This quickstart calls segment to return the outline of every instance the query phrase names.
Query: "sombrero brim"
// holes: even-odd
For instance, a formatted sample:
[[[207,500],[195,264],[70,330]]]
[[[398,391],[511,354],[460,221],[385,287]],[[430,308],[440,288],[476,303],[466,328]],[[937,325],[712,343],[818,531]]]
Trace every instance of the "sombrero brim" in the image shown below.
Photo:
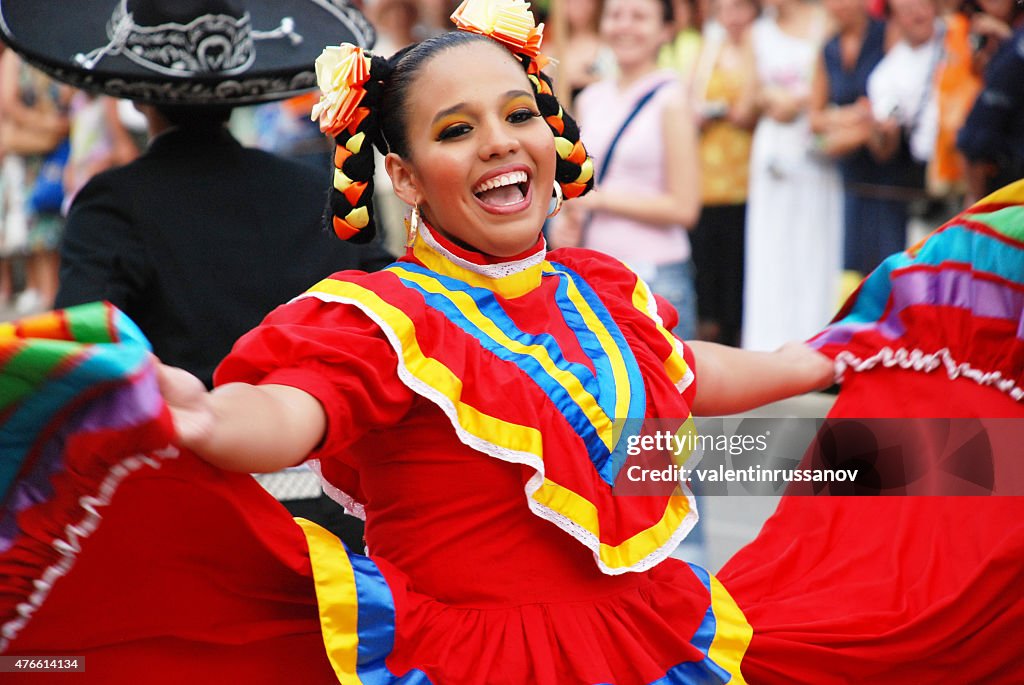
[[[162,73],[139,64],[121,54],[107,54],[90,70],[75,62],[75,56],[88,53],[109,44],[108,25],[119,0],[0,0],[0,30],[3,40],[26,60],[58,80],[84,90],[155,104],[205,105],[246,104],[282,99],[310,90],[316,86],[314,62],[325,46],[348,42],[364,47],[373,47],[376,32],[363,15],[344,0],[264,0],[246,3],[254,31],[273,31],[287,17],[294,21],[294,33],[302,38],[298,42],[285,38],[256,40],[252,64],[242,72],[230,74],[208,73],[186,76]]]

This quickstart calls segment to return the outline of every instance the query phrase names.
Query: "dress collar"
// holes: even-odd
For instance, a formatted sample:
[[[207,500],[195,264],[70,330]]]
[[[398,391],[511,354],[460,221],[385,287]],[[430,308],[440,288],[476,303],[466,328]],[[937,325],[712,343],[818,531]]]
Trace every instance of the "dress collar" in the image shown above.
[[[419,231],[413,245],[408,250],[405,258],[419,262],[436,273],[460,280],[472,286],[486,288],[508,299],[526,294],[536,288],[540,283],[546,256],[546,243],[542,234],[532,247],[520,254],[507,258],[493,257],[459,247],[443,236],[431,230],[425,222],[421,221]]]

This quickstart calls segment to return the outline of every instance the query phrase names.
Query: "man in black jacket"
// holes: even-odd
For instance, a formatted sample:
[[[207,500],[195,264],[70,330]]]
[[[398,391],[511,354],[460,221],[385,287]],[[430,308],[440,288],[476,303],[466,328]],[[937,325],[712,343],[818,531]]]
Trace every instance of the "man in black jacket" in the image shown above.
[[[149,122],[151,142],[146,152],[132,163],[97,175],[77,194],[70,211],[61,248],[61,269],[57,308],[103,299],[114,303],[139,325],[162,362],[189,370],[211,388],[213,371],[238,337],[258,324],[267,313],[330,274],[343,269],[376,270],[393,260],[380,246],[346,244],[323,226],[327,172],[241,145],[224,127],[231,108],[141,106]],[[289,492],[276,493],[292,514],[319,522],[359,550],[363,526],[325,496],[295,499]],[[286,483],[302,484],[306,476],[297,472]]]
[[[94,177],[76,197],[69,214],[61,251],[61,272],[58,308],[103,299],[119,307],[142,328],[162,362],[189,370],[211,387],[213,370],[237,338],[257,324],[271,310],[333,272],[346,269],[375,270],[391,262],[391,257],[376,245],[358,246],[344,243],[324,228],[322,217],[328,174],[262,151],[245,148],[225,128],[230,107],[182,107],[142,105],[153,138],[147,151],[137,161]]]

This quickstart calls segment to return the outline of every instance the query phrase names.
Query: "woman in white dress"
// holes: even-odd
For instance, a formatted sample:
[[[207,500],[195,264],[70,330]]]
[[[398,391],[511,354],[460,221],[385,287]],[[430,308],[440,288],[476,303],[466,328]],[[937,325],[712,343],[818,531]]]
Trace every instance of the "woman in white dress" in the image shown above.
[[[759,99],[762,115],[755,132],[752,149],[746,235],[747,253],[745,272],[743,346],[752,349],[773,350],[789,340],[810,336],[828,322],[837,307],[841,249],[841,187],[832,163],[814,152],[807,111],[812,71],[828,27],[822,7],[800,0],[766,0],[766,6],[775,14],[759,21],[753,32],[760,88]]]

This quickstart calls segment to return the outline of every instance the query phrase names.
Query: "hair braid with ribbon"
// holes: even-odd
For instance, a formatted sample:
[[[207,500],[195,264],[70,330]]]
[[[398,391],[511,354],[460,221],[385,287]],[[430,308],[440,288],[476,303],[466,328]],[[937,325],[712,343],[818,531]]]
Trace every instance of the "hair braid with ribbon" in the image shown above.
[[[594,163],[582,143],[578,126],[575,121],[562,107],[554,94],[550,77],[534,65],[538,62],[529,58],[523,58],[539,109],[542,116],[554,135],[556,152],[556,168],[555,179],[560,184],[565,200],[581,196],[594,187]]]
[[[356,77],[360,82],[353,89],[361,89],[348,105],[350,113],[340,121],[338,126],[332,131],[335,143],[333,179],[328,196],[328,218],[335,233],[339,238],[357,243],[365,243],[372,240],[376,232],[372,200],[374,188],[374,146],[384,149],[380,137],[380,103],[383,84],[392,70],[387,59],[357,50],[352,59],[361,61],[363,66],[353,65]]]

